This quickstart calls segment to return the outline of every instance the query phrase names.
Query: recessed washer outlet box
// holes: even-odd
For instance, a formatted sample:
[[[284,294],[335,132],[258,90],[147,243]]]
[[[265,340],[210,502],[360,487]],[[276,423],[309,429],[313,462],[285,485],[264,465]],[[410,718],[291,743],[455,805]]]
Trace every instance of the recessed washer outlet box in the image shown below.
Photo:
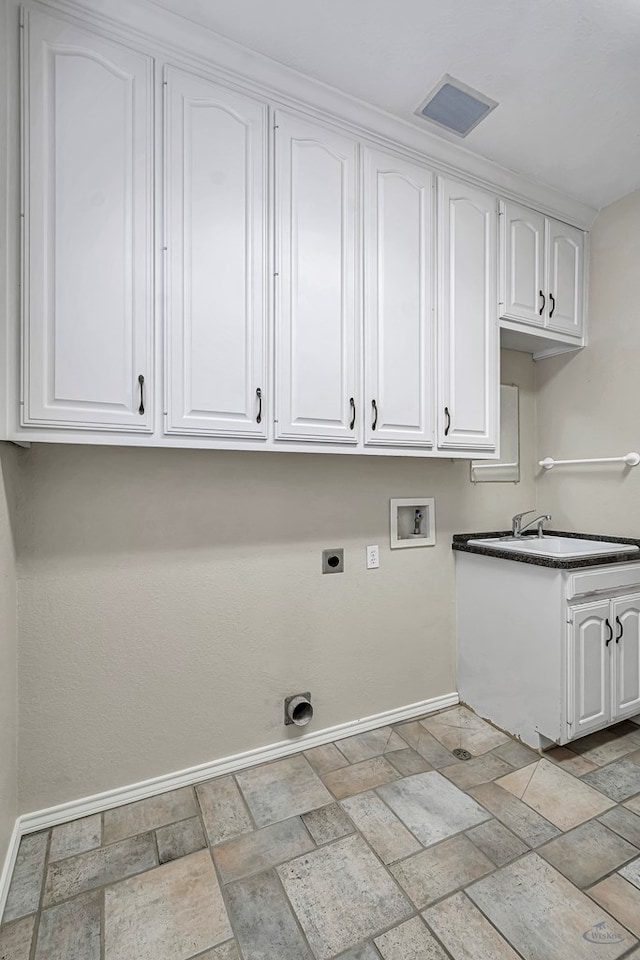
[[[332,549],[326,549],[322,551],[322,574],[336,573],[340,573],[344,572],[344,548],[334,548]]]
[[[392,549],[435,545],[436,541],[435,516],[435,498],[420,497],[422,498],[402,498],[390,500],[390,545]]]

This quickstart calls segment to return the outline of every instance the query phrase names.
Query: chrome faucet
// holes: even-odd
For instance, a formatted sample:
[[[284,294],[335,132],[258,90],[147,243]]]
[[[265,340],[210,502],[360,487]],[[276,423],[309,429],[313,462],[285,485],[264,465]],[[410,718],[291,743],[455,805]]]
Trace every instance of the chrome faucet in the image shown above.
[[[524,531],[535,524],[537,524],[537,534],[538,538],[542,538],[544,534],[543,526],[545,522],[551,520],[551,515],[541,515],[523,525],[522,518],[526,515],[536,511],[532,509],[515,515],[512,519],[512,537],[519,539]]]

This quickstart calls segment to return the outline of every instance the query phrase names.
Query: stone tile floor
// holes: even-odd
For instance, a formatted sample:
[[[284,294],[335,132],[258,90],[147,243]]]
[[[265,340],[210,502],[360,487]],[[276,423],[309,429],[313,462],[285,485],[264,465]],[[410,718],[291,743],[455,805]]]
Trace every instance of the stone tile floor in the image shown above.
[[[270,763],[120,807],[22,838],[0,932],[0,960],[357,960],[588,960],[640,959],[640,717],[540,756],[460,706],[423,719],[367,732]],[[461,762],[451,752],[461,746],[473,756]]]

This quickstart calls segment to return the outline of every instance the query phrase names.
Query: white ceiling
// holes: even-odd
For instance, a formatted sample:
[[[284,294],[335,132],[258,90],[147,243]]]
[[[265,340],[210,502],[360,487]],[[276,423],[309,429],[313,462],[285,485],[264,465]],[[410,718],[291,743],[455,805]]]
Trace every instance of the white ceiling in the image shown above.
[[[153,0],[156,4],[204,25],[234,41],[424,128],[426,124],[412,113],[444,73],[448,73],[499,102],[499,106],[464,141],[443,131],[439,135],[499,164],[599,208],[640,187],[640,0],[370,0]]]

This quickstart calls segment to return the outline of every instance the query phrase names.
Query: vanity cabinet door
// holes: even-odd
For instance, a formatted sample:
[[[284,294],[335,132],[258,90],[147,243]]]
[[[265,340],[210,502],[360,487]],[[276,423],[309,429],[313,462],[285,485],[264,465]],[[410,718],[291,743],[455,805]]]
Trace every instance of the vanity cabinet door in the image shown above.
[[[152,165],[153,127],[152,60],[120,44],[36,11],[25,12],[24,103],[25,283],[23,328],[23,425],[80,428],[98,431],[150,432],[153,426]]]
[[[431,446],[433,442],[433,408],[434,402],[432,296],[432,206],[433,174],[425,168],[388,154],[367,149],[364,156],[364,234],[365,280],[364,306],[365,324],[365,435],[367,444],[386,444]]]
[[[338,131],[279,110],[276,116],[275,145],[275,226],[276,260],[275,349],[276,361],[276,438],[357,443],[362,412],[357,407],[356,231],[358,217],[356,186],[358,143]]]
[[[572,610],[569,626],[568,661],[568,720],[571,739],[606,726],[611,720],[611,646],[615,641],[615,628],[611,621],[610,602],[605,600],[577,607]]]
[[[497,202],[494,196],[471,186],[441,178],[438,187],[438,257],[439,283],[437,327],[439,344],[438,445],[441,449],[459,448],[482,451],[495,451],[499,438],[498,398],[499,394],[497,304]]]
[[[545,264],[545,217],[541,214],[510,202],[500,202],[500,239],[501,243],[500,268],[500,317],[543,327],[545,322],[547,295],[544,272]]]
[[[554,220],[547,220],[547,261],[548,291],[547,314],[545,326],[550,330],[581,337],[583,333],[585,234],[576,228]]]
[[[613,719],[618,720],[640,713],[640,594],[629,597],[622,597],[612,602],[612,620],[615,636],[613,646],[613,686],[614,692]]]
[[[264,438],[266,434],[266,271],[265,266],[267,105],[172,67],[165,74],[166,135],[165,140],[167,284],[167,433]]]

